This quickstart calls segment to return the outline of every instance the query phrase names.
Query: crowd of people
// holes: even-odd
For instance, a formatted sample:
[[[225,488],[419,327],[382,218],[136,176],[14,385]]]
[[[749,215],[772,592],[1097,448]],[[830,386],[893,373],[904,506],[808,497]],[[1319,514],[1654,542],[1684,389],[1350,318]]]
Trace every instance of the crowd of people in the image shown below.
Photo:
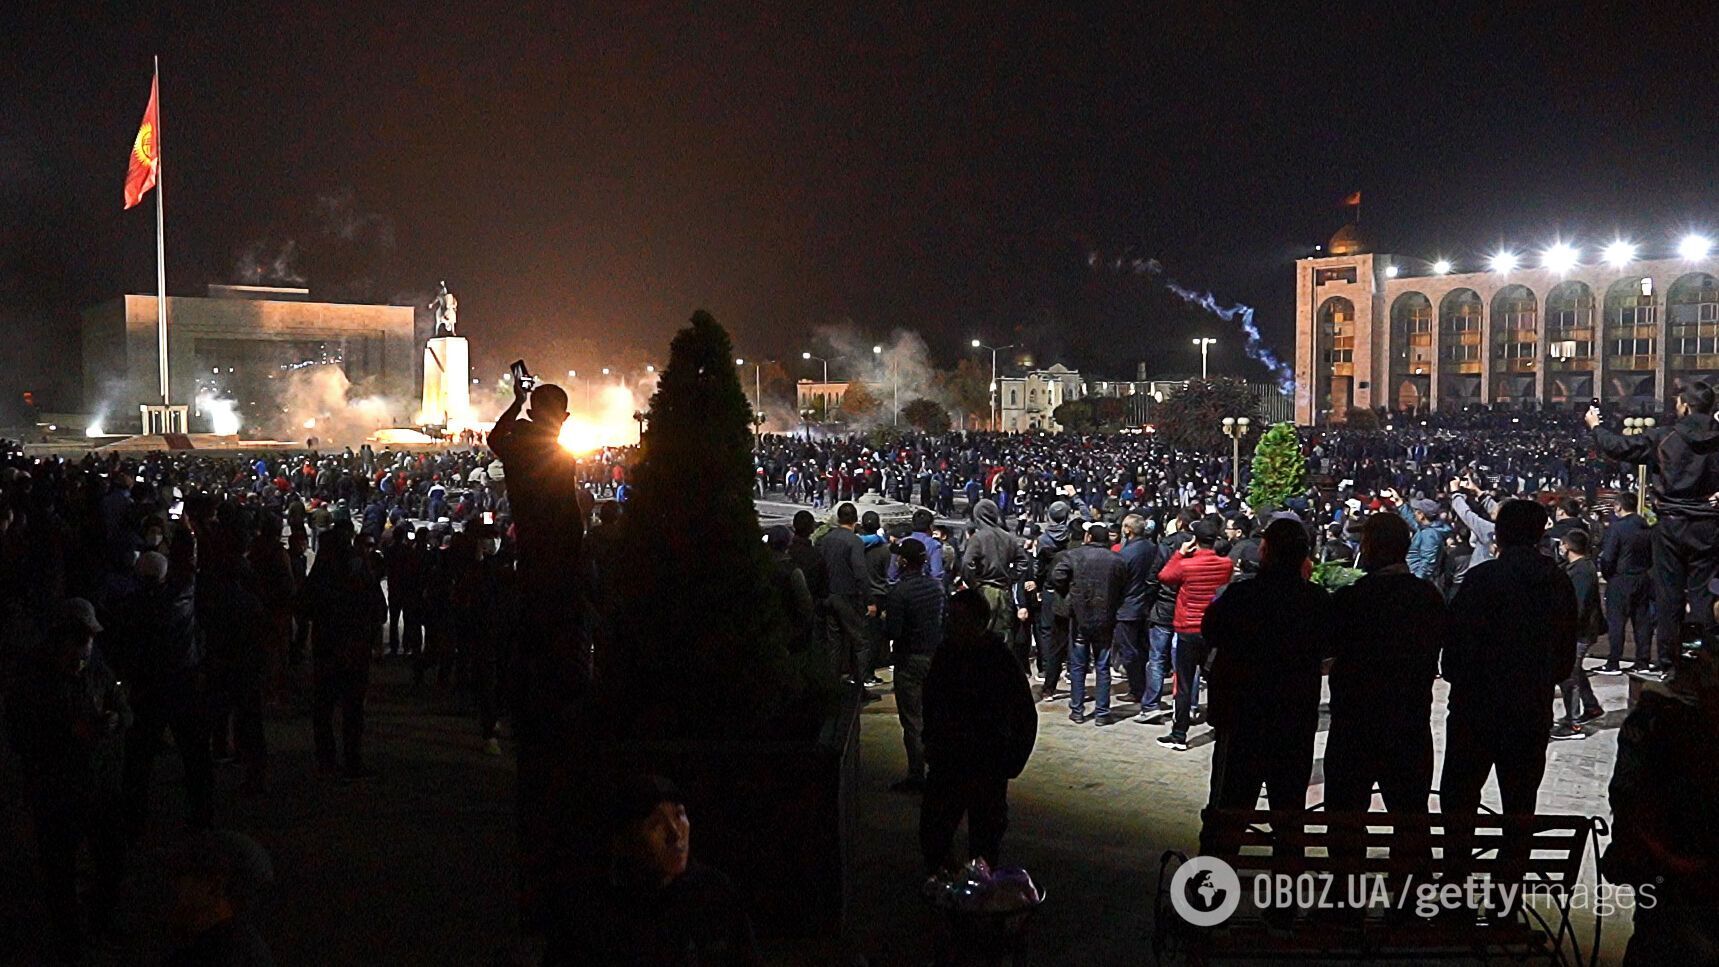
[[[1549,740],[1581,739],[1602,714],[1586,674],[1662,675],[1686,661],[1692,670],[1702,629],[1712,627],[1719,428],[1705,387],[1684,392],[1679,422],[1642,437],[1587,432],[1573,416],[1484,412],[1305,434],[1306,491],[1270,507],[1246,503],[1247,467],[1177,449],[1152,435],[901,434],[877,441],[763,436],[754,452],[759,495],[797,505],[791,524],[766,529],[789,614],[834,670],[873,698],[891,675],[908,773],[894,787],[922,797],[920,848],[929,871],[960,859],[953,838],[964,817],[970,834],[967,855],[996,863],[1007,824],[1007,785],[1029,762],[1041,703],[1064,702],[1074,724],[1162,726],[1156,741],[1175,753],[1203,720],[1215,732],[1212,803],[1251,806],[1263,787],[1275,808],[1303,807],[1312,766],[1323,673],[1328,671],[1331,721],[1325,775],[1332,808],[1364,808],[1377,783],[1389,808],[1426,810],[1433,774],[1431,707],[1434,678],[1450,683],[1442,809],[1473,809],[1494,770],[1507,812],[1532,812]],[[625,516],[633,451],[609,448],[579,461],[574,483],[524,477],[489,449],[272,454],[247,459],[192,454],[30,456],[11,444],[0,454],[0,667],[9,739],[28,781],[47,899],[61,952],[74,959],[91,925],[100,930],[134,845],[150,825],[150,771],[168,733],[184,766],[184,819],[194,830],[218,828],[212,768],[230,760],[244,771],[242,794],[266,795],[270,784],[264,709],[290,701],[289,682],[308,667],[307,696],[317,764],[330,781],[364,781],[364,707],[374,661],[403,660],[422,687],[454,691],[472,707],[474,743],[499,754],[528,546],[546,528],[589,529],[584,550],[563,561],[591,590],[614,577],[592,573],[603,529]],[[1687,813],[1629,810],[1643,784],[1677,774],[1672,744],[1644,744],[1627,728],[1614,785],[1619,820],[1680,824],[1655,842],[1673,842],[1691,872],[1668,888],[1706,896],[1690,885],[1713,875],[1713,825],[1690,831],[1719,798],[1710,777],[1678,795],[1715,794]],[[1714,721],[1710,677],[1683,669],[1661,688],[1682,706],[1643,703],[1664,719],[1689,706],[1710,731]],[[635,811],[671,840],[685,837],[678,795],[658,788]],[[1634,463],[1652,466],[1656,523],[1635,512]],[[101,875],[82,905],[72,871],[85,842]],[[530,434],[531,419],[489,437],[497,453]],[[514,498],[569,520],[516,521]],[[885,527],[888,502],[918,506]]]

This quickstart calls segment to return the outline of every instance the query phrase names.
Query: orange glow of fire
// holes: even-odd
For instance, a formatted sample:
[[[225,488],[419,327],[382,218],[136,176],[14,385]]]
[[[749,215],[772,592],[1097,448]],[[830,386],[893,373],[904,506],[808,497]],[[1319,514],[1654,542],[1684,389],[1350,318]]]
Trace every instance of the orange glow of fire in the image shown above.
[[[594,393],[594,399],[573,401],[573,411],[563,425],[559,435],[560,444],[572,453],[583,455],[593,453],[607,446],[632,446],[639,442],[639,427],[633,416],[637,406],[631,388],[612,384]]]

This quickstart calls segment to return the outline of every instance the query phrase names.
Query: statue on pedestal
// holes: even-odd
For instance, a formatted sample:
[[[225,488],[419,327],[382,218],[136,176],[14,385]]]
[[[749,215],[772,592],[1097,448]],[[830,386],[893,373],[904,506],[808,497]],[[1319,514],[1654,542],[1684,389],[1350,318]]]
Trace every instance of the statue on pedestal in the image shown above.
[[[445,281],[441,281],[437,298],[426,307],[435,313],[435,337],[450,336],[456,335],[457,308],[458,300],[448,289]]]

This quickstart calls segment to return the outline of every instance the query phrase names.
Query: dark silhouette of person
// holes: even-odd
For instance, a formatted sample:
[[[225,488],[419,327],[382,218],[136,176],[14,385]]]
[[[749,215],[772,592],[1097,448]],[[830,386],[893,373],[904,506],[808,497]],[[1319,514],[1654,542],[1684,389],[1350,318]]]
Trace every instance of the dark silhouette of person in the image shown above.
[[[1396,514],[1381,512],[1368,515],[1361,527],[1360,566],[1367,574],[1332,595],[1333,629],[1329,682],[1331,719],[1325,755],[1326,809],[1331,812],[1367,812],[1376,783],[1388,811],[1403,817],[1427,815],[1435,762],[1431,724],[1432,689],[1444,636],[1445,604],[1435,585],[1412,574],[1406,560],[1413,538],[1409,523]],[[1409,841],[1397,855],[1431,859],[1422,822],[1415,821],[1398,828]],[[1365,848],[1352,843],[1348,855],[1358,855]]]
[[[1273,811],[1298,811],[1305,808],[1318,720],[1323,654],[1329,640],[1331,613],[1328,593],[1307,580],[1310,544],[1306,530],[1297,520],[1279,519],[1265,529],[1260,547],[1260,569],[1254,579],[1229,586],[1212,603],[1202,619],[1202,633],[1213,654],[1210,720],[1216,733],[1211,779],[1210,806],[1220,809],[1253,809],[1264,785]]]
[[[561,387],[544,383],[529,389],[516,382],[513,402],[498,418],[486,442],[501,460],[513,518],[517,582],[519,601],[512,714],[518,753],[516,806],[520,827],[524,914],[536,921],[547,912],[541,901],[548,895],[561,856],[536,846],[561,840],[553,826],[562,820],[549,807],[558,776],[564,777],[569,767],[567,748],[577,712],[591,680],[593,655],[589,636],[577,617],[585,519],[575,458],[558,440],[568,414],[568,399]],[[520,415],[529,397],[530,409],[526,420]]]
[[[1608,458],[1650,467],[1650,494],[1659,519],[1652,531],[1652,570],[1656,609],[1657,639],[1664,648],[1675,644],[1686,620],[1707,626],[1713,622],[1713,594],[1708,585],[1719,571],[1719,508],[1709,498],[1719,490],[1719,425],[1714,418],[1716,399],[1713,386],[1699,379],[1683,385],[1675,401],[1676,424],[1651,428],[1639,435],[1623,436],[1603,426],[1598,408],[1590,408],[1584,422],[1593,430],[1597,449]]]
[[[1547,695],[1568,677],[1576,655],[1578,609],[1573,585],[1557,564],[1536,548],[1548,522],[1544,508],[1531,500],[1510,500],[1500,507],[1497,522],[1498,557],[1470,569],[1450,607],[1441,672],[1450,685],[1446,749],[1442,781],[1442,807],[1446,814],[1477,810],[1483,785],[1495,767],[1504,814],[1533,814],[1545,764],[1545,750],[1553,716]]]
[[[1000,635],[990,631],[991,607],[978,590],[966,589],[953,596],[948,605],[945,642],[935,650],[923,687],[924,744],[927,774],[920,820],[921,849],[926,868],[933,873],[947,865],[957,828],[964,816],[968,822],[969,856],[982,858],[995,867],[1007,822],[1007,784],[1022,772],[1036,741],[1037,716],[1029,685]]]

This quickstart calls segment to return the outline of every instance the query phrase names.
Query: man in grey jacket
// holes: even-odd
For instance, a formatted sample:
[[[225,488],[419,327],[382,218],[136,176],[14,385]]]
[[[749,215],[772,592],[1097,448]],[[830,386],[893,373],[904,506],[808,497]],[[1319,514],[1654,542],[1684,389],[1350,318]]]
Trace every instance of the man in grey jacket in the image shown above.
[[[1472,481],[1452,480],[1449,485],[1451,506],[1457,517],[1469,531],[1473,553],[1468,565],[1469,570],[1496,557],[1496,541],[1495,524],[1490,518],[1478,512],[1477,505],[1484,506],[1478,492],[1473,486]]]
[[[858,509],[850,502],[844,502],[837,507],[836,524],[817,543],[816,548],[823,563],[828,595],[825,607],[825,637],[833,670],[840,676],[846,665],[856,684],[862,682],[870,670],[870,658],[865,631],[865,618],[876,613],[876,604],[868,604],[872,588],[871,573],[867,564],[863,540],[855,533],[859,519]]]

